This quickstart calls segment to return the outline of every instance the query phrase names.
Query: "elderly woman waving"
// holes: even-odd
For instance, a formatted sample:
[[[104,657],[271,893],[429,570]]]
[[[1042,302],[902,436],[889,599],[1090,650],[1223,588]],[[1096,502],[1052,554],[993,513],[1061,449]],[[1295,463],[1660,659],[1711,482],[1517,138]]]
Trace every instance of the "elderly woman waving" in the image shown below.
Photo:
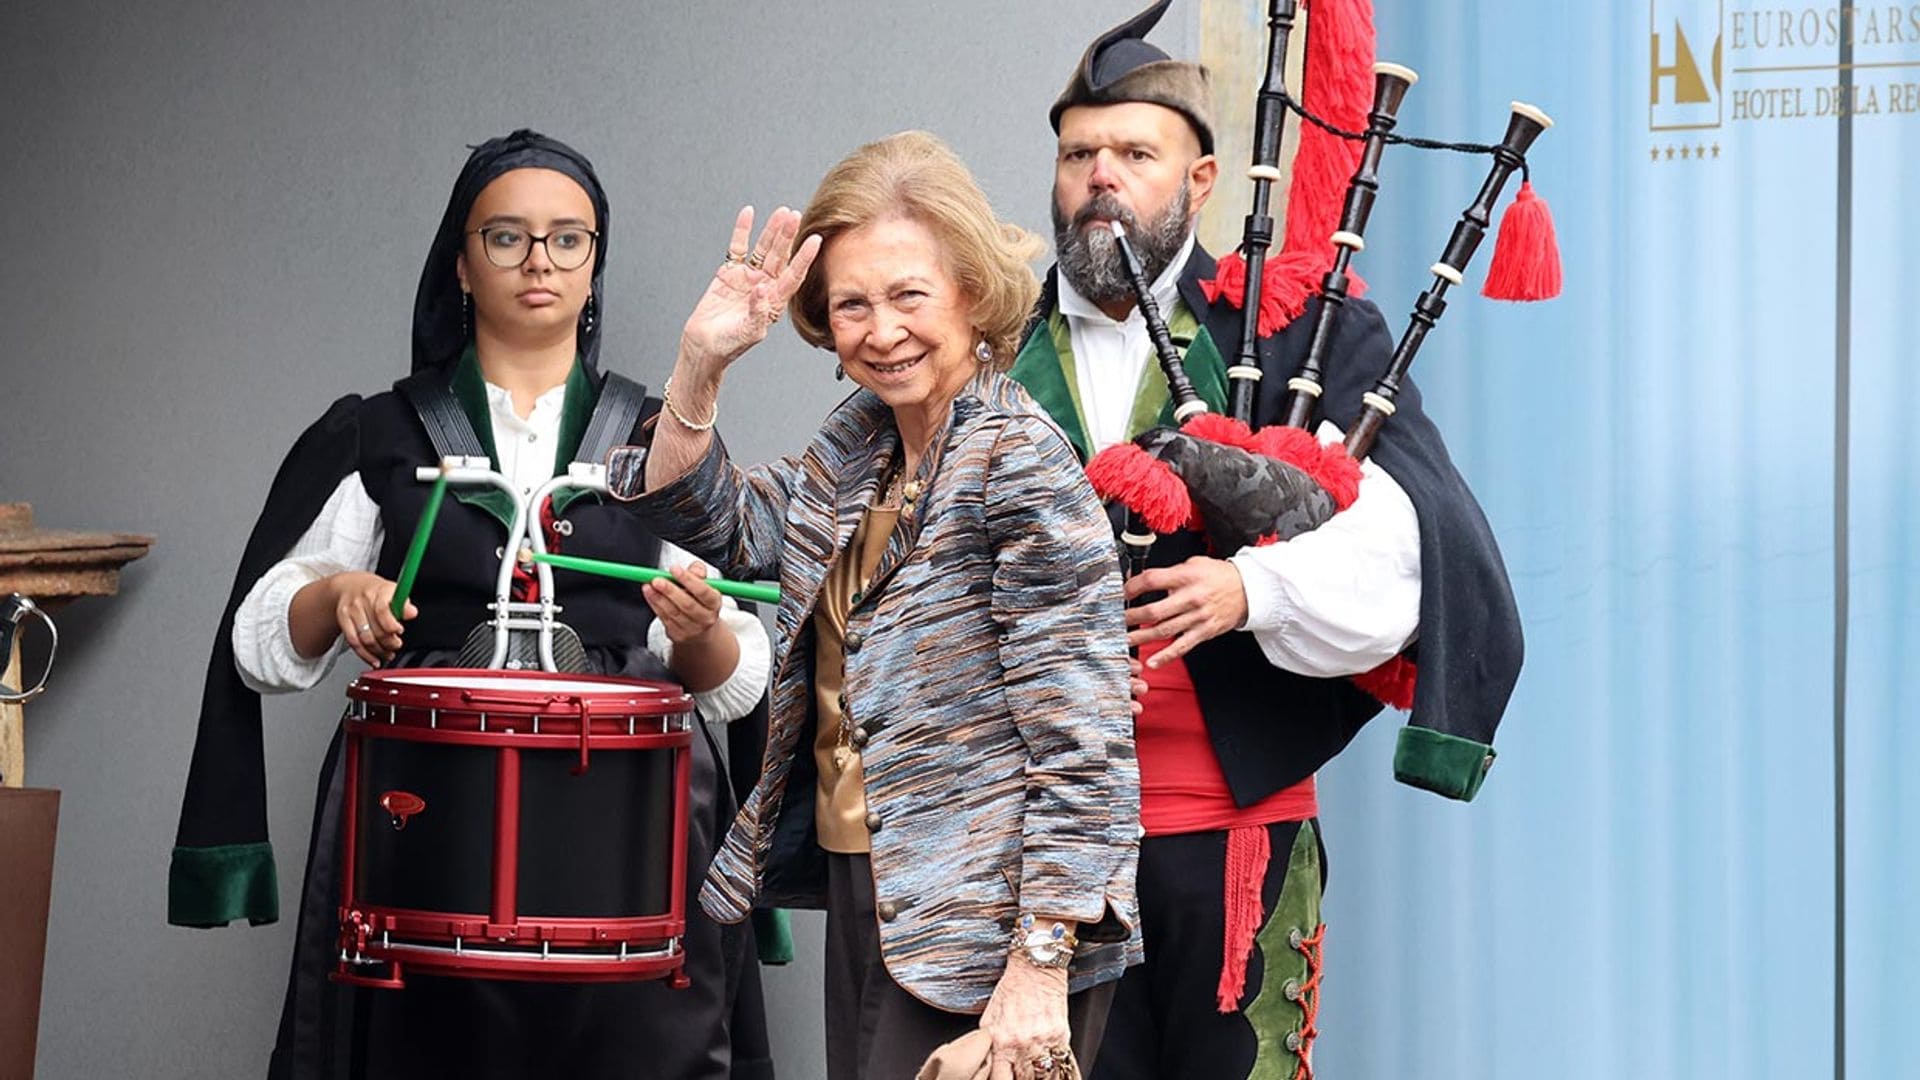
[[[1030,236],[999,221],[965,167],[939,139],[911,131],[863,147],[828,172],[804,216],[776,210],[752,247],[752,208],[739,213],[726,258],[687,322],[645,470],[640,508],[660,533],[737,575],[780,579],[773,714],[762,776],[710,870],[702,904],[720,920],[741,920],[755,904],[827,908],[826,1040],[832,1080],[910,1077],[936,1046],[962,1036],[989,1048],[991,1076],[1051,1080],[1091,1063],[1114,980],[1140,956],[1133,884],[1137,850],[1137,786],[1121,593],[1111,529],[1068,444],[1003,371],[1037,293]],[[767,466],[737,467],[715,436],[721,379],[790,306],[801,337],[832,352],[859,390],[834,410],[802,452]]]

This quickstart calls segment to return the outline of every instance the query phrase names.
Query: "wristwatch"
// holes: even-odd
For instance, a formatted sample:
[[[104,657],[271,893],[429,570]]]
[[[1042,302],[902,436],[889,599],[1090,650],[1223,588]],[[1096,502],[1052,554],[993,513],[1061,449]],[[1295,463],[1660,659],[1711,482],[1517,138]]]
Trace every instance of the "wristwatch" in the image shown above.
[[[1023,914],[1016,924],[1010,951],[1037,967],[1063,969],[1068,968],[1078,944],[1077,937],[1060,921],[1040,927],[1031,914]]]

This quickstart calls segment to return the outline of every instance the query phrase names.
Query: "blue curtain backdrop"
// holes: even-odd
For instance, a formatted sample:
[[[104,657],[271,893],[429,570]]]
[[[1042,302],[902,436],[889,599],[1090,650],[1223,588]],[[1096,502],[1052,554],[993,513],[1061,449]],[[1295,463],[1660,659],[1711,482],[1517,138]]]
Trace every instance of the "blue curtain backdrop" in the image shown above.
[[[1847,1076],[1920,1076],[1914,986],[1920,794],[1899,779],[1920,748],[1895,680],[1920,653],[1915,354],[1920,117],[1887,110],[1853,117],[1851,183],[1842,190],[1840,120],[1818,112],[1841,55],[1820,14],[1787,32],[1714,2],[1380,4],[1378,5],[1379,55],[1423,74],[1401,113],[1402,131],[1490,141],[1502,131],[1510,97],[1535,102],[1558,120],[1531,155],[1537,190],[1552,203],[1565,260],[1566,296],[1551,304],[1514,307],[1477,298],[1492,242],[1421,355],[1414,374],[1499,535],[1528,631],[1528,663],[1497,742],[1500,758],[1477,802],[1460,806],[1391,783],[1395,716],[1383,717],[1322,776],[1330,859],[1328,977],[1317,1065],[1333,1078],[1831,1077],[1836,1071],[1836,709],[1846,715]],[[1486,160],[1391,149],[1361,271],[1397,331],[1454,221],[1483,178]],[[1893,45],[1883,31],[1854,74],[1882,85],[1920,81],[1920,44]],[[1653,82],[1652,62],[1681,67],[1670,26],[1686,35],[1705,99],[1683,104],[1677,75]],[[1835,298],[1842,257],[1855,285],[1848,311]],[[1855,215],[1844,246],[1839,226],[1843,196]],[[1835,681],[1840,630],[1847,640],[1843,684]]]

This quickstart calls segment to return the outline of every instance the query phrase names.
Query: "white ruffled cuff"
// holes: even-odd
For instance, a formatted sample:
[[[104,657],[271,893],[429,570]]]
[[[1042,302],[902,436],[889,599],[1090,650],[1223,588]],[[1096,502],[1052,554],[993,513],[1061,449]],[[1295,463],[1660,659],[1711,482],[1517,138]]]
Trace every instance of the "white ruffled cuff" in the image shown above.
[[[298,560],[287,560],[275,565],[257,581],[236,610],[231,640],[237,669],[244,684],[257,693],[268,694],[306,690],[323,681],[346,646],[339,639],[320,657],[309,659],[300,656],[293,647],[288,615],[293,598],[300,589],[327,576],[327,572]]]
[[[735,668],[726,681],[710,690],[692,693],[703,719],[713,722],[728,723],[751,713],[766,691],[770,670],[770,650],[765,627],[756,616],[740,610],[730,603],[721,611],[721,618],[734,633],[739,643],[739,657]],[[648,629],[648,649],[664,663],[671,667],[673,646],[662,623],[656,619]]]

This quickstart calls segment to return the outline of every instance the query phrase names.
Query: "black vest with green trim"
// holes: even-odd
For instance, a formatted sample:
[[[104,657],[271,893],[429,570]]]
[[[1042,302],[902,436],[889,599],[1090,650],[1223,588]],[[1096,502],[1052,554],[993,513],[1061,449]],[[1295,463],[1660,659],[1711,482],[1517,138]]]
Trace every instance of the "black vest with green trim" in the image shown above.
[[[458,649],[475,626],[487,620],[512,513],[511,501],[498,489],[454,489],[440,511],[410,597],[420,613],[405,627],[406,650]],[[410,396],[398,390],[369,398],[362,413],[360,479],[369,497],[379,506],[385,535],[375,571],[384,578],[396,578],[432,487],[415,479],[415,468],[439,460]],[[638,586],[556,568],[553,579],[560,621],[573,628],[587,645],[622,653],[644,648],[652,614]],[[661,543],[622,505],[590,492],[563,491],[554,497],[554,522],[567,522],[567,535],[548,534],[549,548],[570,555],[651,566],[658,565]],[[496,470],[500,467],[484,384],[470,353],[448,374],[427,371],[414,379],[444,379]],[[566,385],[553,474],[562,473],[578,452],[602,388],[577,363]],[[618,433],[615,443],[642,442],[637,422],[630,431]],[[659,410],[657,399],[647,399],[640,421]]]
[[[1491,741],[1521,668],[1522,648],[1517,608],[1490,528],[1466,484],[1454,468],[1438,431],[1422,411],[1419,392],[1408,380],[1370,456],[1406,491],[1419,519],[1422,587],[1418,640],[1407,652],[1420,667],[1412,721],[1401,733],[1394,766],[1397,779],[1454,798],[1471,799],[1492,759]],[[1204,642],[1185,657],[1213,746],[1236,804],[1245,807],[1305,779],[1341,751],[1382,706],[1347,679],[1307,677],[1272,666],[1251,634],[1231,631]],[[1181,301],[1168,321],[1170,330],[1181,330],[1183,309],[1196,317],[1176,339],[1195,387],[1214,411],[1224,411],[1227,358],[1238,354],[1242,313],[1223,299],[1210,305],[1199,284],[1215,274],[1215,260],[1196,244],[1177,283]],[[1058,312],[1056,271],[1051,271],[1011,375],[1047,410],[1085,460],[1092,450],[1080,413],[1063,318]],[[1346,428],[1361,411],[1361,397],[1391,360],[1392,340],[1377,307],[1358,299],[1348,301],[1334,323],[1320,414]],[[1314,299],[1304,314],[1259,342],[1255,427],[1280,422],[1286,411],[1287,384],[1305,355],[1319,301]],[[1148,566],[1169,566],[1209,552],[1200,533],[1160,536],[1152,550]],[[1150,363],[1140,385],[1140,402],[1167,402],[1166,383],[1157,363]],[[1150,425],[1137,407],[1132,427],[1172,425],[1171,405],[1166,403]]]

